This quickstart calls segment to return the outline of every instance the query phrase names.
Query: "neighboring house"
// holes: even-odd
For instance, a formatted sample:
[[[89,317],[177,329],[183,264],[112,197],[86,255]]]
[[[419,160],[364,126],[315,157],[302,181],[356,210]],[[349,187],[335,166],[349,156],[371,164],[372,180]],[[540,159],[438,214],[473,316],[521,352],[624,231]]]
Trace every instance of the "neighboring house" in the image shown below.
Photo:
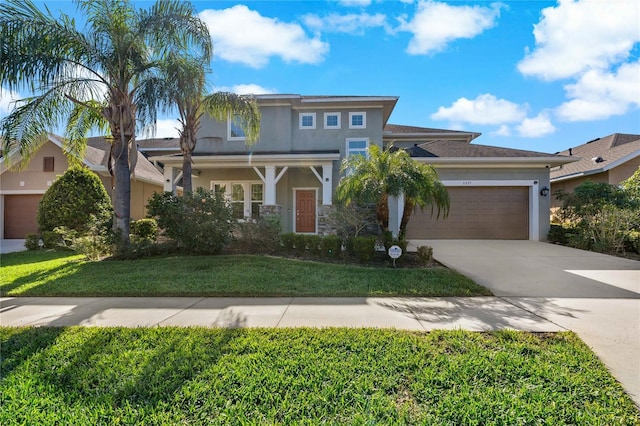
[[[279,214],[284,232],[328,234],[332,231],[326,219],[332,208],[334,190],[341,176],[340,169],[341,161],[351,155],[366,155],[370,144],[407,149],[416,160],[434,165],[451,195],[451,209],[448,219],[435,221],[428,209],[424,212],[417,211],[409,223],[407,238],[508,239],[540,240],[545,238],[549,228],[549,196],[540,193],[549,186],[549,169],[574,160],[564,156],[471,144],[480,134],[475,133],[393,125],[387,123],[399,98],[388,96],[332,96],[258,95],[257,99],[262,113],[260,139],[251,147],[246,147],[243,131],[231,117],[223,123],[210,118],[203,120],[193,158],[193,186],[224,191],[230,200],[237,218],[255,217],[261,214]],[[165,190],[175,191],[181,178],[182,159],[180,154],[152,156],[150,160],[164,164]]]
[[[559,190],[569,193],[586,180],[601,182],[617,185],[631,176],[640,166],[640,135],[634,134],[622,134],[616,133],[606,137],[595,139],[582,145],[563,151],[558,154],[577,158],[575,162],[557,166],[551,170],[551,187],[552,193]],[[562,203],[552,196],[552,209],[561,207]]]
[[[49,140],[34,156],[25,169],[19,172],[8,169],[4,159],[0,159],[0,213],[0,239],[23,239],[27,233],[37,232],[36,216],[39,202],[45,192],[55,179],[66,171],[69,164],[62,150],[62,138],[50,134]],[[131,217],[135,219],[143,218],[146,214],[146,202],[153,193],[163,190],[163,175],[143,155],[139,155],[131,185]],[[111,197],[112,185],[107,166],[109,146],[105,139],[101,138],[89,138],[83,164],[98,175],[104,184]]]

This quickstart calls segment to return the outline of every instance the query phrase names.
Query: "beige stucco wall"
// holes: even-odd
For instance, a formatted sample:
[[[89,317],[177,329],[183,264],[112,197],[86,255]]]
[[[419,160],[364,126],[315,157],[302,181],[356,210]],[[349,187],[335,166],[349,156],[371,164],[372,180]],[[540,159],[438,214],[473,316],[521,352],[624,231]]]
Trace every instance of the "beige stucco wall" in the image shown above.
[[[18,193],[22,192],[26,193],[34,191],[40,191],[44,193],[55,179],[66,171],[69,165],[65,157],[59,147],[49,141],[37,152],[24,170],[20,171],[16,171],[8,170],[0,176],[0,191],[7,192]],[[54,157],[54,172],[43,172],[44,157]]]
[[[589,175],[552,183],[551,186],[552,194],[556,191],[561,190],[568,193],[573,192],[574,189],[586,181],[589,180],[593,182],[602,182],[617,185],[632,176],[640,166],[640,157],[637,157],[614,168],[608,171],[601,173]],[[553,197],[552,196],[551,205],[552,210],[561,207],[562,202]]]
[[[130,195],[131,199],[130,210],[130,217],[134,220],[145,218],[147,214],[146,206],[151,196],[156,192],[163,192],[163,188],[161,185],[157,185],[146,182],[134,180],[131,181],[131,191]],[[113,192],[111,180],[111,176],[100,176],[103,183],[110,197],[112,197]]]

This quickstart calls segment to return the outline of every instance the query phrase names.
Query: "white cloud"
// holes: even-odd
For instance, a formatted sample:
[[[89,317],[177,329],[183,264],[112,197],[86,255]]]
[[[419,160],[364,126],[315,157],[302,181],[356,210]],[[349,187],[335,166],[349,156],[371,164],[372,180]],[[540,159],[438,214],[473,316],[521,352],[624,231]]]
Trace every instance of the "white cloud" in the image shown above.
[[[526,116],[526,106],[519,105],[503,99],[498,99],[494,96],[490,94],[483,94],[472,100],[463,97],[458,99],[449,107],[440,107],[437,112],[431,115],[431,118],[437,120],[447,120],[455,122],[465,122],[475,124],[501,124],[523,120]]]
[[[180,123],[177,119],[160,119],[156,121],[156,126],[155,133],[151,133],[151,127],[146,127],[143,131],[141,136],[144,138],[178,138],[179,134],[178,129],[182,127]]]
[[[525,118],[520,125],[516,127],[519,135],[523,137],[534,138],[542,137],[554,133],[556,130],[546,113],[541,113],[533,118]]]
[[[261,94],[269,94],[277,92],[273,89],[268,89],[256,84],[240,84],[232,86],[226,86],[216,87],[214,90],[217,92],[229,92],[239,94],[239,95],[252,94],[256,95]]]
[[[501,125],[497,130],[491,133],[492,135],[503,136],[511,136],[512,133],[510,127],[506,125]]]
[[[611,116],[624,114],[631,108],[640,107],[640,62],[624,64],[614,73],[598,70],[587,71],[575,84],[566,85],[565,90],[570,101],[564,103],[557,108],[556,113],[560,119],[568,121],[583,121],[605,119]]]
[[[372,1],[370,0],[339,0],[339,3],[344,6],[351,7],[365,7],[370,5]]]
[[[560,0],[557,6],[543,9],[541,20],[534,27],[536,46],[531,52],[527,52],[524,59],[517,65],[522,74],[535,76],[548,80],[552,80],[571,77],[593,68],[605,69],[628,58],[634,44],[640,41],[640,32],[638,28],[640,13],[640,1],[590,1]]]
[[[13,102],[22,98],[19,93],[0,87],[0,114],[5,115],[3,114],[8,114],[13,110],[14,106]]]
[[[386,21],[386,16],[382,14],[371,15],[366,13],[341,15],[336,13],[332,13],[323,17],[313,14],[304,15],[303,19],[304,23],[310,28],[315,31],[344,33],[357,34],[363,34],[365,29],[378,27],[382,27],[389,32],[391,31],[389,26]]]
[[[238,5],[222,10],[204,10],[199,16],[207,23],[214,45],[214,52],[217,57],[232,62],[238,62],[257,68],[265,66],[272,56],[276,56],[287,62],[292,62],[314,64],[322,61],[329,50],[329,45],[316,37],[312,38],[308,37],[300,25],[282,22],[275,18],[265,17],[243,5]]]
[[[461,38],[472,38],[480,34],[485,30],[494,26],[496,21],[500,14],[500,4],[494,3],[491,7],[469,6],[452,6],[448,4],[427,0],[418,3],[417,12],[411,21],[407,22],[401,18],[401,30],[412,32],[413,36],[409,43],[407,50],[408,54],[424,54],[436,52],[444,49],[451,41]]]

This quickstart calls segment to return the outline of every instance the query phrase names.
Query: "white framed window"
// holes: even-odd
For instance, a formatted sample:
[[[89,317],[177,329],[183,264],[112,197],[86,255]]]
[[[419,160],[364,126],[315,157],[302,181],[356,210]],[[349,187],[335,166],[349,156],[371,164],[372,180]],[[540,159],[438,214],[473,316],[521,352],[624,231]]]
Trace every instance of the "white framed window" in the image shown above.
[[[259,217],[259,210],[264,201],[264,187],[262,182],[258,181],[246,181],[234,182],[228,181],[216,182],[212,181],[210,184],[210,189],[222,194],[225,196],[231,205],[233,212],[234,219],[243,220],[250,218],[255,219]]]
[[[361,155],[368,159],[368,155],[369,139],[367,138],[346,138],[346,158],[350,157],[354,155]]]
[[[244,141],[246,138],[245,133],[242,127],[243,123],[242,119],[237,115],[231,114],[227,121],[227,139],[231,141],[234,140],[240,140]]]
[[[362,129],[366,128],[366,112],[349,112],[349,128],[352,129]]]
[[[315,129],[316,127],[316,113],[300,113],[299,116],[299,128],[302,129]]]
[[[341,114],[338,112],[326,112],[328,113],[324,113],[324,128],[327,129],[340,129],[341,127]]]

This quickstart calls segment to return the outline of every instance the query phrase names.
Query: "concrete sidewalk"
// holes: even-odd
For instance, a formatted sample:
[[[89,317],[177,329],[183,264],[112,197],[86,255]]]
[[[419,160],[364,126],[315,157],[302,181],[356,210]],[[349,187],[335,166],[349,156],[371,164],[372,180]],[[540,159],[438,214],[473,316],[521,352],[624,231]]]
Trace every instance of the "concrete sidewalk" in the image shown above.
[[[565,328],[532,313],[512,302],[493,297],[457,298],[227,298],[166,298],[160,297],[120,298],[56,298],[26,297],[14,298],[6,297],[0,299],[0,324],[7,326],[68,326],[72,325],[137,327],[144,326],[268,327],[359,327],[392,328],[412,330],[459,329],[482,331],[509,328],[517,330],[543,332],[565,330]]]

